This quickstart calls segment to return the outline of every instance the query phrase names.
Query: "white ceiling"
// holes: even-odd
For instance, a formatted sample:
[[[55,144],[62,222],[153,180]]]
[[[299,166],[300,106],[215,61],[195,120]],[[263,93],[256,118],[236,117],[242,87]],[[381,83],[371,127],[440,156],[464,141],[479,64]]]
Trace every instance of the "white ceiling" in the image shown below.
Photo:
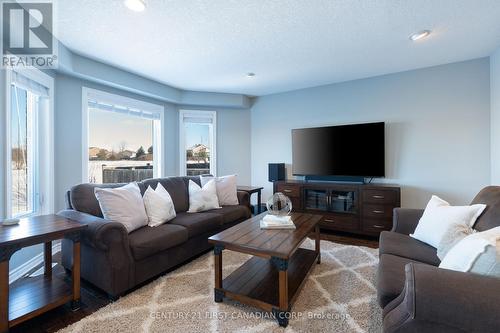
[[[58,16],[57,37],[67,46],[75,52],[179,88],[203,91],[239,93],[261,95],[373,76],[487,56],[500,46],[500,0],[261,0],[147,0],[147,9],[141,13],[132,12],[125,7],[122,0],[59,0],[57,4]],[[422,29],[432,29],[430,38],[412,43],[407,36]],[[255,78],[246,78],[246,72],[256,72]]]

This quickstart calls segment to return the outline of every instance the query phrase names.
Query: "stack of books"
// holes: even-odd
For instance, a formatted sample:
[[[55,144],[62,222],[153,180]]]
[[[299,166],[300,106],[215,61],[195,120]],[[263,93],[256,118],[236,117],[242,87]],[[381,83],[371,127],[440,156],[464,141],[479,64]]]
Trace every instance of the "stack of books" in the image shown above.
[[[261,219],[260,224],[260,228],[263,229],[294,229],[296,228],[290,216],[280,216],[272,215],[268,214]]]

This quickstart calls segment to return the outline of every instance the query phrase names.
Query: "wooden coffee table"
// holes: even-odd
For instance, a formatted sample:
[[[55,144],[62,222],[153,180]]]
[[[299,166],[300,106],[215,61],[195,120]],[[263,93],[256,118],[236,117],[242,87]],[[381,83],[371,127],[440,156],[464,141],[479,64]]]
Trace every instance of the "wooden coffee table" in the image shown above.
[[[291,307],[297,296],[314,262],[320,263],[320,243],[319,222],[323,216],[310,214],[292,213],[292,219],[296,226],[296,230],[260,230],[260,221],[267,212],[252,218],[209,238],[209,242],[214,244],[215,272],[215,287],[214,294],[215,302],[221,302],[225,296],[248,305],[260,308],[273,313],[280,326],[287,326]],[[222,280],[222,253],[223,249],[254,255],[246,262],[227,277]],[[315,233],[315,250],[304,249],[299,247],[306,237],[313,232]]]

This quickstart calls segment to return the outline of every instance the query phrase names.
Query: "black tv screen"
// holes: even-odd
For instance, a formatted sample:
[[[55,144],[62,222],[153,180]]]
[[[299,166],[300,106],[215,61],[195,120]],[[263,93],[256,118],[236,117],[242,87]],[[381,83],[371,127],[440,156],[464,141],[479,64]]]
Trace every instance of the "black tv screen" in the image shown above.
[[[292,129],[292,171],[294,175],[339,176],[385,177],[385,122],[312,128]]]

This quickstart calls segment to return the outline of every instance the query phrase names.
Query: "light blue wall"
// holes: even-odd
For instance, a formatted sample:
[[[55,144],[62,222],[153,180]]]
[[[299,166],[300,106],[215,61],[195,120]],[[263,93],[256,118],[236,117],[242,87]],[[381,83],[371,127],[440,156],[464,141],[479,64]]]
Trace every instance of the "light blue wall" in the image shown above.
[[[265,186],[264,198],[271,193],[272,188],[267,179],[267,164],[271,162],[284,162],[290,165],[292,161],[291,129],[305,127],[378,121],[386,121],[386,181],[402,185],[402,206],[407,207],[423,207],[433,193],[439,195],[455,204],[467,204],[478,191],[490,182],[490,99],[489,58],[475,60],[307,89],[265,96],[256,99],[251,111],[252,185]]]
[[[500,185],[500,47],[490,58],[490,69],[491,103],[491,183],[495,185]]]

